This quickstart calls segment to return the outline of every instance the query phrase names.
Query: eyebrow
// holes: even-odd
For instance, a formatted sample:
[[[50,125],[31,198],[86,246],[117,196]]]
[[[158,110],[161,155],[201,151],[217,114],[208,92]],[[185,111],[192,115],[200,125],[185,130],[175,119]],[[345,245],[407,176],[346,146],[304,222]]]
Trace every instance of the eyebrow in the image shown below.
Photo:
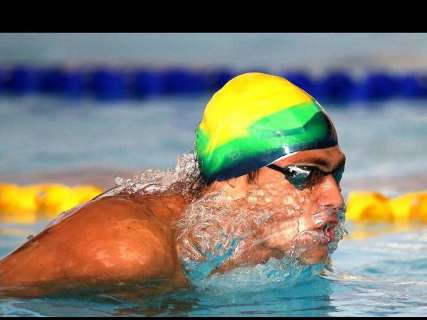
[[[304,163],[308,162],[318,166],[321,167],[328,167],[330,163],[327,161],[323,159],[319,158],[308,158],[303,161]],[[335,169],[345,165],[346,159],[344,156],[332,169],[331,171],[335,170]]]

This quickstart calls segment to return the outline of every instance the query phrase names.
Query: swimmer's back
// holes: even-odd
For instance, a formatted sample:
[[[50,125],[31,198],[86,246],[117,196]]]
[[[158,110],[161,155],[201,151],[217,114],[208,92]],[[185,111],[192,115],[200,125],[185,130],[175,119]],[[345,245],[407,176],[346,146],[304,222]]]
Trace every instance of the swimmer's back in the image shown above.
[[[122,194],[97,198],[71,211],[64,217],[50,224],[47,228],[0,261],[0,293],[34,296],[57,292],[57,288],[112,287],[125,283],[141,283],[150,279],[172,279],[180,272],[175,249],[173,222],[182,212],[185,206],[185,199],[179,195],[137,196]],[[17,286],[25,289],[16,290]]]

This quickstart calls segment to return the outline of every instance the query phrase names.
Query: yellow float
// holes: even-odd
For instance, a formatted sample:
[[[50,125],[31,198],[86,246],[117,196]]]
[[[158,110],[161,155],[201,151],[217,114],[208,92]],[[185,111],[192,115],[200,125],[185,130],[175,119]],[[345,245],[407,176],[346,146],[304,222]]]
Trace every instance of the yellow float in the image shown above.
[[[388,200],[385,196],[380,193],[376,192],[351,192],[348,197],[347,204],[346,218],[349,220],[364,222],[374,222],[393,221],[393,214],[391,210],[388,205]]]
[[[397,223],[422,222],[427,223],[427,191],[423,191],[408,193],[391,199],[382,194],[377,192],[356,191],[350,193],[347,200],[347,205],[346,218],[351,221],[367,223],[373,223],[390,222]]]
[[[0,221],[12,223],[32,223],[36,221],[40,218],[54,218],[60,213],[90,200],[101,193],[103,190],[97,186],[89,185],[81,185],[72,187],[56,183],[49,183],[20,186],[9,183],[0,183]]]

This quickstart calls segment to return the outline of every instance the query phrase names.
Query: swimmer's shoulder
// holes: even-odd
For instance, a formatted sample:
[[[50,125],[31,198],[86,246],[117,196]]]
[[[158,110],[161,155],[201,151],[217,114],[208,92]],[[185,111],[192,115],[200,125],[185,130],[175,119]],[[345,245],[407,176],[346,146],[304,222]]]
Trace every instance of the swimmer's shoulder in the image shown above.
[[[177,195],[168,194],[138,197],[122,194],[94,199],[81,206],[70,211],[68,215],[52,224],[0,262],[0,285],[20,285],[24,283],[31,285],[78,286],[90,283],[95,286],[100,284],[113,285],[124,282],[144,281],[152,279],[173,279],[180,270],[176,252],[176,241],[173,229],[166,221],[173,215],[178,214],[185,206],[185,200]],[[29,262],[32,266],[30,271],[27,267]]]
[[[84,220],[92,218],[103,220],[113,217],[117,219],[131,215],[141,218],[159,219],[164,222],[173,222],[180,218],[190,201],[188,198],[178,193],[143,194],[135,193],[131,194],[124,192],[112,193],[107,191],[93,199],[60,215],[46,226],[50,227],[66,219],[70,219],[71,217],[84,216]]]

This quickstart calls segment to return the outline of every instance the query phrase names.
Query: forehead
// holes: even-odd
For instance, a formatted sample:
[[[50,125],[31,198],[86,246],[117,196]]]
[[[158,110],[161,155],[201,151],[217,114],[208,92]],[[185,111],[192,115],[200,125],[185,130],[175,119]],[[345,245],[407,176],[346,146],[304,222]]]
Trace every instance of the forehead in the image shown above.
[[[338,166],[345,163],[345,156],[338,146],[329,148],[310,150],[303,151],[297,152],[274,162],[274,164],[281,166],[285,166],[293,164],[298,164],[313,165],[317,166],[322,169],[328,171],[332,170]]]

